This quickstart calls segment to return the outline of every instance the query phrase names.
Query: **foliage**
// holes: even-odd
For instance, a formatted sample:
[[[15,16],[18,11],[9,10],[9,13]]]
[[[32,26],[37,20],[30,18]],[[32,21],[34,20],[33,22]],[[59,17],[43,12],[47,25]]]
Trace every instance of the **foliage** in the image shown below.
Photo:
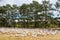
[[[13,5],[7,4],[4,6],[0,6],[0,15],[1,13],[0,18],[0,26],[3,27],[1,26],[8,27],[6,26],[10,27],[14,27],[27,28],[48,28],[52,27],[50,28],[57,26],[56,23],[57,25],[57,20],[54,18],[52,17],[54,16],[53,13],[54,12],[48,12],[54,9],[54,10],[56,9],[52,8],[52,3],[51,5],[50,1],[47,1],[45,0],[41,2],[43,3],[41,4],[36,1],[31,2],[33,3],[27,4],[22,4],[21,6],[17,6],[16,4]],[[58,1],[55,6],[57,7],[55,8],[60,8],[59,5]],[[38,14],[39,13],[41,14]],[[31,14],[31,15],[30,16],[30,14]],[[18,21],[15,21],[16,20]],[[21,21],[20,22],[20,20],[21,20]],[[4,24],[4,25],[3,26],[3,24]]]

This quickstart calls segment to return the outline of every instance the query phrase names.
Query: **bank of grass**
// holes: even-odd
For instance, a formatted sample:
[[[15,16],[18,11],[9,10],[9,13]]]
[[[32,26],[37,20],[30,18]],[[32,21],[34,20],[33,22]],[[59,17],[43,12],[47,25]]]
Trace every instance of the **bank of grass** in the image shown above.
[[[53,35],[49,35],[41,36],[43,35],[35,37],[29,36],[22,37],[20,36],[21,37],[16,36],[12,36],[1,34],[0,36],[0,40],[60,40],[60,34]]]

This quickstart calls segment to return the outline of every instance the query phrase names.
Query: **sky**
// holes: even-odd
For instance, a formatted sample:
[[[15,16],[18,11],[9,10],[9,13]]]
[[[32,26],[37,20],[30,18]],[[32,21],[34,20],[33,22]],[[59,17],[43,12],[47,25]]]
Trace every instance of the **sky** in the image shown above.
[[[33,0],[0,0],[0,6],[3,5],[8,4],[12,4],[10,5],[14,4],[21,5],[24,3],[29,4],[30,2],[31,4]],[[50,0],[52,4],[53,3],[54,4],[57,0]],[[40,4],[42,0],[35,0],[33,1],[38,1]]]
[[[38,1],[40,4],[42,0],[0,0],[0,6],[8,4],[12,4],[10,5],[17,4],[19,6],[25,3],[28,4],[33,2],[31,1]],[[56,4],[54,3],[58,0],[50,0],[52,4]],[[54,12],[55,17],[57,17],[57,13],[59,12]],[[54,7],[54,6],[53,5],[53,7]]]

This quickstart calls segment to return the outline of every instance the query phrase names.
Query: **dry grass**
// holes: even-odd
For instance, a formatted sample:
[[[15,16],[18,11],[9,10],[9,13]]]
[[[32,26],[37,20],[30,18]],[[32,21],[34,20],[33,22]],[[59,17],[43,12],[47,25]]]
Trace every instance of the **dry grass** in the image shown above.
[[[32,36],[24,36],[23,38],[22,36],[15,36],[14,32],[12,35],[8,33],[2,33],[2,32],[0,32],[0,40],[60,40],[60,34],[52,35],[52,34],[49,34],[49,35],[37,35],[37,37],[32,37]],[[13,35],[13,36],[12,36]]]
[[[28,36],[23,37],[19,36],[21,37],[15,36],[10,36],[7,34],[0,34],[0,40],[60,40],[60,34],[52,35],[47,35],[43,36],[41,35],[36,37]]]

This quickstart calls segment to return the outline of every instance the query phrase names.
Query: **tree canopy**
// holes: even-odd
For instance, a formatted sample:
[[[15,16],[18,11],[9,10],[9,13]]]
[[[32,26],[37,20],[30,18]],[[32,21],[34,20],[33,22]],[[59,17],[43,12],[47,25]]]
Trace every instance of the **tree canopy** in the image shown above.
[[[0,7],[0,26],[3,27],[15,27],[28,28],[47,28],[54,27],[58,27],[60,26],[56,24],[58,24],[57,20],[58,21],[57,19],[53,18],[54,15],[52,11],[56,11],[55,10],[60,12],[60,10],[56,10],[60,8],[59,2],[60,2],[59,0],[58,0],[54,6],[56,7],[56,9],[51,7],[54,5],[49,2],[51,1],[47,1],[45,0],[41,2],[43,3],[42,4],[37,2],[38,1],[33,1],[32,3],[28,4],[23,4],[20,6],[15,5],[17,4],[12,5],[8,4],[1,6]]]

